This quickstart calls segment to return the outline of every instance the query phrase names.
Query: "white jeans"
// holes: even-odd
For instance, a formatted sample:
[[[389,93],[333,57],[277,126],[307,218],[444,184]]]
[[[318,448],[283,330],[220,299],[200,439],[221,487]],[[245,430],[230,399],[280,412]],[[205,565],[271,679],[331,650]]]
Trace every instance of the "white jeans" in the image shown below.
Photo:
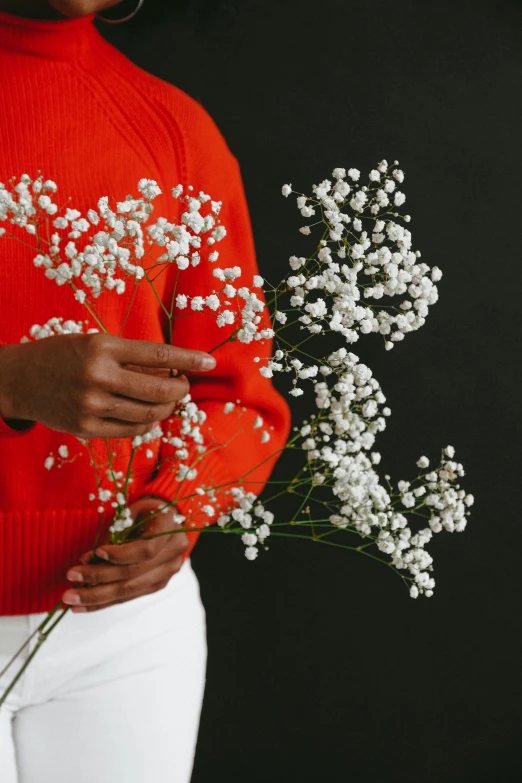
[[[200,597],[199,582],[188,558],[162,591],[97,611],[75,614],[68,612],[40,649],[0,711],[0,783],[189,783],[193,765],[206,677],[207,648],[205,611]],[[20,645],[42,621],[44,613],[0,618],[0,671]],[[4,691],[19,667],[19,662],[0,680],[0,691]]]

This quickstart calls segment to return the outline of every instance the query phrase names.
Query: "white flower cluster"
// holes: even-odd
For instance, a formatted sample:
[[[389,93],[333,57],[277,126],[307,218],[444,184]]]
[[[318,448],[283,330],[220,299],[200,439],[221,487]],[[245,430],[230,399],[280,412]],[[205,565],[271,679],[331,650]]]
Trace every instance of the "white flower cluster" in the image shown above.
[[[179,224],[160,216],[155,223],[142,226],[150,217],[153,199],[162,193],[155,180],[142,178],[137,187],[143,198],[134,198],[130,195],[110,209],[108,196],[98,199],[98,211],[89,208],[86,219],[79,211],[69,207],[51,222],[54,228],[47,252],[37,252],[33,263],[59,285],[69,284],[73,289],[76,300],[82,304],[99,297],[103,290],[123,294],[126,289],[126,278],[130,276],[138,281],[145,278],[144,258],[150,254],[150,246],[155,245],[166,250],[153,261],[155,265],[175,263],[180,271],[199,265],[204,257],[202,248],[206,245],[208,261],[215,264],[220,254],[214,246],[226,236],[227,230],[218,217],[223,204],[202,191],[196,196],[192,195],[193,187],[189,185],[185,196],[181,184],[171,189],[172,197],[186,204]],[[239,266],[216,267],[212,273],[221,286],[193,297],[179,293],[176,298],[176,309],[213,314],[219,327],[234,326],[234,338],[243,343],[273,338],[274,332],[270,326],[263,325],[261,315],[266,305],[253,289],[262,287],[264,282],[261,276],[255,275],[250,287],[233,285],[243,272]],[[41,177],[33,181],[25,173],[19,182],[8,189],[0,182],[0,221],[7,220],[24,228],[32,234],[43,213],[48,216],[57,214],[58,208],[50,196],[58,191],[56,183]],[[207,203],[210,211],[201,213]],[[0,236],[6,231],[2,227]]]
[[[97,492],[89,494],[89,501],[98,503],[97,508],[98,513],[103,514],[106,510],[108,504],[114,511],[113,523],[109,530],[115,533],[119,532],[131,526],[133,522],[124,492],[125,477],[123,471],[115,471],[111,468],[106,468],[106,480],[113,488],[109,488],[99,484]],[[63,445],[59,447],[58,453],[64,462],[69,455],[69,451],[67,446]],[[47,459],[44,466],[49,470],[53,466],[55,461],[52,453]]]
[[[58,458],[57,467],[61,467],[64,463],[69,462],[73,462],[74,458],[69,460],[69,450],[67,445],[60,445],[57,450],[58,454],[57,453]],[[44,462],[44,467],[49,471],[55,465],[56,459],[53,453],[51,452]]]
[[[374,445],[376,433],[383,431],[386,425],[384,417],[390,414],[389,408],[382,407],[386,399],[370,368],[359,361],[357,356],[342,347],[337,351],[330,354],[324,367],[331,372],[321,373],[320,378],[311,377],[314,387],[317,408],[319,412],[310,423],[305,424],[300,431],[303,441],[302,448],[307,451],[309,463],[319,459],[333,470],[338,467],[340,458],[346,454],[355,454],[362,450],[369,451]],[[331,388],[323,378],[332,375],[333,382]]]
[[[14,177],[9,181],[10,191],[5,184],[0,182],[0,222],[8,221],[13,225],[23,227],[29,234],[36,235],[37,216],[39,209],[49,215],[54,215],[58,210],[58,206],[53,203],[49,193],[56,193],[57,185],[51,180],[43,181],[42,176],[33,182],[28,174],[23,174],[17,184]],[[0,227],[0,236],[4,235],[6,231],[5,227]]]
[[[298,194],[297,205],[304,218],[315,216],[325,229],[316,251],[310,258],[291,256],[291,272],[275,290],[276,309],[273,321],[276,334],[294,323],[309,332],[304,350],[292,344],[287,331],[274,354],[258,371],[269,379],[276,371],[294,374],[290,396],[302,397],[307,380],[313,383],[317,413],[301,425],[297,442],[306,454],[310,482],[330,511],[329,520],[335,526],[372,539],[379,550],[391,556],[391,565],[407,571],[411,597],[433,595],[432,559],[425,547],[435,533],[464,531],[473,497],[460,488],[457,480],[465,474],[462,465],[453,460],[454,448],[446,447],[439,468],[418,476],[413,482],[399,481],[396,489],[383,486],[375,469],[382,457],[373,449],[376,434],[384,430],[391,411],[370,368],[343,347],[324,358],[313,358],[313,336],[337,331],[347,344],[354,344],[362,334],[378,333],[384,336],[387,349],[424,324],[430,306],[438,300],[437,284],[443,273],[419,261],[420,253],[412,250],[411,232],[393,219],[401,217],[396,210],[405,203],[405,194],[397,188],[404,180],[403,170],[390,167],[385,159],[370,172],[368,185],[359,186],[360,172],[356,169],[335,168],[330,178],[313,187],[314,197]],[[425,519],[426,527],[414,533],[407,524],[412,515]],[[429,468],[428,458],[422,456],[416,464],[422,469]],[[287,198],[293,191],[291,185],[284,185],[281,193]],[[377,306],[371,302],[388,297],[390,303]],[[288,291],[289,309],[282,308],[283,296]],[[311,234],[311,224],[300,229],[303,234]]]
[[[256,274],[250,286],[240,285],[241,267],[213,267],[216,288],[196,295],[176,294],[176,310],[210,315],[220,327],[231,326],[231,338],[244,343],[280,337],[276,352],[258,368],[266,379],[281,371],[293,374],[291,397],[302,397],[308,380],[313,386],[316,412],[303,423],[292,440],[306,458],[298,483],[311,484],[306,500],[327,508],[326,524],[365,537],[390,559],[390,565],[406,572],[412,598],[434,594],[433,559],[425,549],[435,533],[464,531],[474,498],[457,484],[465,470],[454,458],[454,447],[444,449],[439,466],[432,470],[425,455],[416,462],[421,472],[414,480],[382,485],[376,469],[382,458],[374,448],[376,436],[385,429],[390,410],[372,370],[344,346],[315,358],[312,346],[317,335],[338,333],[349,346],[370,332],[382,335],[387,349],[424,324],[430,307],[438,300],[437,284],[443,272],[420,261],[420,252],[413,250],[408,216],[397,212],[407,199],[398,186],[404,182],[404,172],[384,159],[370,172],[367,185],[359,186],[360,172],[354,168],[334,168],[331,178],[313,186],[313,197],[298,194],[297,205],[303,217],[318,220],[299,229],[306,236],[315,224],[323,224],[323,234],[312,257],[290,257],[291,272],[274,290],[275,312],[271,329],[266,326],[264,300],[254,289],[263,289],[264,279]],[[152,265],[175,264],[179,272],[201,264],[205,247],[207,261],[215,265],[220,254],[213,246],[227,235],[218,217],[222,206],[202,191],[195,197],[192,186],[172,188],[172,197],[185,203],[179,223],[161,217],[148,226],[153,200],[162,193],[155,180],[141,179],[137,185],[142,198],[129,196],[112,210],[106,196],[98,200],[98,211],[89,209],[86,218],[70,207],[61,216],[52,198],[57,184],[23,175],[18,183],[0,184],[0,218],[35,235],[43,213],[53,218],[54,229],[47,252],[40,252],[33,261],[49,278],[72,287],[78,302],[89,305],[104,290],[124,291],[126,277],[149,280],[143,259],[150,254],[146,246],[156,245],[164,250]],[[230,499],[224,510],[211,486],[189,490],[209,526],[214,518],[224,531],[240,532],[247,560],[254,560],[271,532],[274,516],[252,493],[237,485],[226,492]],[[201,429],[206,417],[187,394],[173,413],[164,432],[162,425],[132,440],[133,448],[147,447],[146,458],[154,458],[153,442],[173,447],[173,470],[182,487],[197,478],[197,465],[207,449]],[[131,477],[107,471],[114,489],[101,488],[93,497],[102,513],[109,502],[114,510],[112,533],[121,533],[133,524],[124,491]],[[42,326],[34,325],[27,340],[83,331],[87,324],[55,318]],[[47,469],[69,456],[67,446],[60,446],[57,458],[51,453],[44,464]],[[258,415],[252,427],[259,430],[262,443],[269,442],[270,433]],[[295,345],[288,341],[292,324],[308,334]],[[424,528],[413,532],[408,520],[423,520]],[[240,400],[224,404],[224,414],[234,411]],[[284,185],[283,196],[293,193],[291,185]],[[290,307],[281,307],[287,293]],[[63,231],[68,241],[62,250]]]
[[[157,424],[153,429],[143,435],[139,435],[134,437],[132,441],[132,446],[134,449],[139,447],[145,444],[149,444],[155,441],[160,439],[163,435],[163,431],[161,425]]]
[[[89,296],[95,299],[105,290],[123,294],[129,276],[139,281],[146,275],[142,260],[147,252],[142,224],[148,220],[153,209],[151,203],[162,191],[154,180],[142,178],[138,183],[138,189],[143,198],[133,198],[130,194],[112,210],[106,195],[98,199],[98,211],[89,208],[86,219],[78,210],[67,207],[64,214],[55,216],[52,224],[54,228],[47,252],[38,252],[34,259],[34,265],[45,270],[45,275],[59,285],[70,284],[77,299],[83,305]],[[209,248],[226,236],[226,229],[216,217],[221,208],[221,202],[212,201],[202,190],[196,198],[189,193],[182,197],[183,187],[179,185],[171,191],[174,198],[186,202],[186,209],[181,216],[181,226],[161,217],[153,224],[146,226],[148,244],[167,248],[166,252],[155,260],[157,264],[175,262],[180,270],[200,264],[203,236]],[[57,184],[50,180],[43,182],[42,175],[34,181],[25,173],[18,183],[10,182],[10,189],[0,182],[0,222],[7,221],[24,229],[34,235],[41,217],[56,215],[58,207],[49,194],[57,193]],[[201,207],[210,200],[210,214],[201,215]],[[208,258],[215,262],[220,254],[213,249]],[[76,244],[78,239],[84,239],[80,247]],[[100,225],[99,231],[94,232],[93,227]],[[2,226],[0,236],[7,231]],[[63,239],[68,240],[63,248]]]
[[[109,529],[110,533],[119,533],[132,526],[133,520],[129,506],[124,506],[118,506],[114,516],[113,522]]]
[[[218,517],[217,524],[225,530],[238,524],[247,531],[240,536],[245,548],[245,557],[249,560],[254,560],[258,555],[257,544],[264,544],[265,539],[270,535],[270,526],[274,519],[274,514],[257,501],[257,496],[251,492],[245,492],[244,487],[238,486],[226,491],[231,495],[230,507]]]
[[[214,268],[213,275],[223,283],[222,287],[204,295],[196,295],[191,297],[185,294],[178,294],[176,298],[176,306],[178,310],[189,310],[193,312],[200,312],[213,313],[219,328],[228,325],[235,325],[236,338],[243,343],[249,343],[253,340],[271,339],[274,335],[274,330],[269,327],[262,328],[262,318],[260,314],[265,310],[265,302],[251,289],[263,287],[263,277],[256,275],[253,280],[251,288],[244,286],[237,288],[232,284],[241,274],[241,268],[237,266],[229,268]]]
[[[402,170],[390,167],[385,159],[370,172],[369,184],[361,187],[355,184],[361,175],[357,169],[334,168],[332,180],[326,179],[313,187],[314,197],[298,195],[297,206],[304,218],[318,213],[318,222],[326,227],[317,252],[310,258],[292,256],[289,261],[292,272],[283,282],[284,287],[293,290],[289,305],[302,313],[296,320],[313,335],[327,331],[339,332],[348,344],[356,342],[361,334],[378,333],[385,337],[385,348],[390,349],[408,333],[421,327],[425,322],[429,307],[438,300],[437,282],[442,278],[442,271],[419,261],[420,252],[412,250],[411,231],[392,219],[401,216],[394,210],[404,203],[406,195],[396,187],[405,180]],[[397,304],[377,305],[365,300],[380,300],[387,297],[400,300]],[[274,318],[283,324],[287,321],[287,313],[278,310]],[[291,185],[285,185],[281,191],[286,198],[293,191]],[[302,233],[310,234],[310,226],[306,226]],[[410,218],[407,214],[402,219],[409,223]]]
[[[109,530],[112,533],[119,533],[132,526],[133,521],[130,509],[127,504],[127,500],[123,491],[124,483],[124,475],[122,471],[116,472],[109,469],[107,472],[107,477],[114,485],[114,489],[103,488],[99,488],[97,494],[92,493],[89,498],[92,502],[97,500],[99,504],[97,509],[99,513],[104,513],[106,504],[110,504],[110,507],[115,510],[112,524]]]
[[[334,496],[338,511],[329,517],[333,526],[357,532],[364,537],[372,537],[379,549],[392,557],[392,564],[398,569],[407,569],[413,580],[409,593],[413,597],[423,594],[429,597],[433,594],[432,558],[423,547],[440,531],[459,532],[465,529],[469,506],[473,505],[473,497],[462,490],[455,480],[465,475],[462,465],[452,460],[454,449],[447,446],[440,469],[423,474],[413,482],[400,481],[396,492],[383,486],[374,467],[380,463],[381,455],[373,450],[376,434],[384,430],[391,409],[384,406],[386,399],[370,368],[360,362],[357,356],[343,347],[328,356],[326,362],[307,375],[314,385],[318,413],[299,429],[301,448],[305,451],[313,485],[326,487]],[[407,513],[418,513],[421,508],[429,526],[414,534],[408,524]],[[430,462],[422,456],[416,465],[426,469]]]
[[[206,451],[203,434],[200,429],[206,419],[206,412],[198,408],[197,404],[191,399],[191,395],[187,394],[177,405],[167,423],[169,428],[165,433],[161,433],[162,442],[169,445],[175,449],[174,453],[176,461],[176,480],[180,482],[186,480],[191,481],[197,477],[197,469],[187,463],[193,451],[201,455]],[[170,429],[177,424],[175,433]]]
[[[51,336],[60,335],[82,333],[90,334],[91,333],[97,333],[99,330],[95,328],[86,328],[89,321],[81,321],[65,320],[60,317],[53,317],[47,321],[45,325],[34,324],[29,331],[29,337],[25,336],[21,338],[20,342],[25,343],[31,340],[37,340],[44,339]]]
[[[124,490],[125,484],[125,475],[123,471],[116,471],[109,467],[106,471],[106,478],[102,484],[108,483],[112,488],[99,484],[97,492],[89,494],[89,501],[97,503],[97,511],[101,514],[105,513],[108,504],[114,513],[112,525],[108,530],[112,533],[119,533],[132,526],[133,521]],[[66,462],[71,463],[78,459],[79,453],[70,458],[68,445],[60,445],[57,451],[57,457],[51,452],[44,462],[44,466],[48,471],[55,467],[61,468]],[[133,479],[130,476],[127,483],[131,483]],[[77,438],[81,443],[85,443],[81,438]]]
[[[330,517],[331,522],[338,527],[354,530],[363,536],[372,536],[379,550],[391,556],[391,564],[398,569],[406,569],[414,579],[409,594],[415,598],[422,593],[428,597],[432,595],[435,581],[431,575],[433,559],[425,548],[435,533],[445,530],[449,532],[462,532],[466,526],[469,506],[473,505],[473,496],[465,493],[455,481],[459,477],[465,475],[461,463],[442,461],[438,470],[420,476],[413,482],[399,481],[399,492],[389,492],[380,484],[372,458],[360,451],[356,456],[346,455],[340,460],[337,468],[333,472],[334,480],[332,491],[343,504],[339,508],[339,513]],[[414,512],[426,521],[428,526],[414,533],[408,525],[407,512]],[[396,507],[399,499],[402,510]]]
[[[156,223],[147,227],[147,231],[156,245],[166,248],[166,252],[157,259],[158,263],[165,262],[170,263],[175,262],[179,270],[186,270],[190,265],[197,266],[202,260],[200,251],[203,242],[202,237],[207,235],[206,242],[207,246],[211,246],[220,241],[226,236],[226,229],[216,217],[221,209],[221,202],[212,201],[210,196],[201,190],[197,198],[190,193],[182,197],[188,208],[183,212],[181,225],[169,221],[161,216]],[[183,191],[183,186],[179,185],[171,190],[174,199],[181,199]],[[203,217],[200,211],[203,205],[210,201],[211,211]],[[208,257],[211,262],[215,262],[219,258],[219,252],[214,249]],[[188,186],[188,191],[193,191],[192,186]]]

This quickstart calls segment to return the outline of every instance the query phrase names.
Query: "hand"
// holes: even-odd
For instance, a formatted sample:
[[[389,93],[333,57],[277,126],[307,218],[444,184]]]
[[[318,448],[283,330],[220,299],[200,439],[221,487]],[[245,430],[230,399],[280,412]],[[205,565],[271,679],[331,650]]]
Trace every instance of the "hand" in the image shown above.
[[[69,433],[83,438],[104,437],[133,437],[150,431],[156,423],[169,417],[178,401],[189,392],[187,377],[161,377],[157,371],[179,370],[206,371],[215,368],[215,359],[205,352],[180,348],[163,343],[127,339],[97,333],[60,335],[18,345],[8,345],[0,347],[0,414],[5,419],[38,421],[56,431]],[[137,372],[129,369],[136,366],[153,371]]]
[[[86,586],[67,589],[61,598],[64,602],[72,605],[71,612],[94,611],[158,591],[166,586],[172,576],[178,572],[183,564],[182,555],[190,545],[186,534],[182,532],[146,540],[137,539],[121,544],[103,544],[95,550],[99,557],[106,551],[109,562],[101,564],[89,564],[93,551],[86,552],[80,559],[80,563],[68,570],[67,578],[74,582],[83,582]],[[143,526],[143,535],[177,529],[183,526],[172,521],[173,509],[165,513],[159,513]],[[130,506],[134,520],[142,519],[165,505],[165,501],[154,498],[142,498]]]

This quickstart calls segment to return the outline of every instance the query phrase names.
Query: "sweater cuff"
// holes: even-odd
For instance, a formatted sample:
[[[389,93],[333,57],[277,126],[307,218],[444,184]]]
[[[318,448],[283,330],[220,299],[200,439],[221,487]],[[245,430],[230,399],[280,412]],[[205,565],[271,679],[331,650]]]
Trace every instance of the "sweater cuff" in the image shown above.
[[[189,557],[200,534],[196,527],[203,528],[215,523],[217,519],[217,513],[212,520],[198,507],[199,495],[195,492],[200,486],[216,488],[222,485],[224,490],[236,484],[237,477],[230,477],[228,472],[226,459],[219,449],[205,455],[197,467],[197,475],[194,479],[178,481],[175,472],[168,470],[166,466],[159,470],[159,474],[144,486],[141,496],[153,495],[173,503],[177,509],[186,519],[184,523],[185,527],[193,527],[197,529],[186,533],[189,540],[189,547],[182,556],[183,562]],[[213,504],[218,512],[219,501]]]

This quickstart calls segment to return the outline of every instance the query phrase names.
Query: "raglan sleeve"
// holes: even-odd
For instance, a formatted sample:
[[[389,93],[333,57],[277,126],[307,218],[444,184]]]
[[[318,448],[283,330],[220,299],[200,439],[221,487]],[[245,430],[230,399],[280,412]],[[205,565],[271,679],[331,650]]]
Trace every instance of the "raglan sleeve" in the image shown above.
[[[199,458],[195,443],[188,458],[181,460],[188,465],[195,458],[196,477],[181,480],[177,472],[180,462],[174,446],[162,442],[158,473],[145,487],[144,493],[176,501],[176,506],[186,519],[186,525],[200,526],[215,523],[218,513],[226,508],[231,496],[225,491],[241,482],[244,489],[258,495],[264,487],[287,440],[290,429],[290,409],[285,399],[276,389],[271,380],[258,372],[272,352],[272,340],[268,338],[247,343],[236,341],[226,343],[215,351],[216,367],[211,372],[189,375],[191,398],[207,416],[201,430],[207,449]],[[191,297],[209,295],[216,286],[215,268],[241,267],[241,276],[233,282],[235,287],[252,286],[254,277],[259,274],[252,228],[240,166],[215,123],[201,106],[187,141],[188,177],[196,195],[201,189],[214,200],[222,202],[219,218],[226,229],[226,236],[219,244],[219,260],[213,264],[205,260],[196,267],[187,269],[179,274],[174,269],[165,292],[165,304],[170,304],[176,279],[176,292]],[[235,325],[218,326],[215,315],[195,312],[174,320],[173,345],[208,351],[221,344],[234,331]],[[209,518],[196,491],[200,486],[217,488],[212,506],[216,513]],[[259,328],[269,328],[271,324],[268,309],[265,305]],[[183,556],[187,559],[200,533],[189,532],[190,547]],[[256,288],[256,295],[267,305],[262,289]],[[236,405],[230,413],[224,412],[227,402]]]

